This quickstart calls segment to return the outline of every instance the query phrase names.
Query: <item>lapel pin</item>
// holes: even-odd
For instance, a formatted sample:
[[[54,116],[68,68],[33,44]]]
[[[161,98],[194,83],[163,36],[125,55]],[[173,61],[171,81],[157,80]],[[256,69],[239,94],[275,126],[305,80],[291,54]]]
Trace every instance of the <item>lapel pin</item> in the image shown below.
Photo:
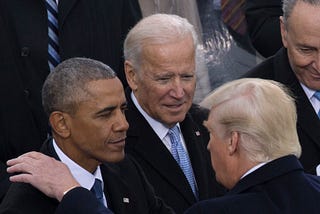
[[[123,198],[123,202],[125,203],[129,203],[129,198]]]
[[[195,132],[196,136],[200,136],[200,132],[198,131]]]

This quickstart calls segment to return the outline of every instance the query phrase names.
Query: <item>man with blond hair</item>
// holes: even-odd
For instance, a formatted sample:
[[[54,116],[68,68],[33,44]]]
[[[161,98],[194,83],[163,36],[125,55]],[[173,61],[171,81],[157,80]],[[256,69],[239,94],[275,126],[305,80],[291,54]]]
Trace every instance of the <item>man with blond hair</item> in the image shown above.
[[[320,197],[320,178],[314,175],[306,174],[298,159],[301,153],[296,127],[297,116],[294,99],[290,96],[288,91],[282,84],[269,80],[249,78],[232,81],[218,88],[201,103],[211,109],[208,120],[204,123],[210,133],[210,139],[208,147],[211,154],[211,161],[216,173],[216,179],[230,191],[223,197],[201,202],[188,210],[186,214],[199,213],[287,213],[319,213],[320,207],[319,203]]]

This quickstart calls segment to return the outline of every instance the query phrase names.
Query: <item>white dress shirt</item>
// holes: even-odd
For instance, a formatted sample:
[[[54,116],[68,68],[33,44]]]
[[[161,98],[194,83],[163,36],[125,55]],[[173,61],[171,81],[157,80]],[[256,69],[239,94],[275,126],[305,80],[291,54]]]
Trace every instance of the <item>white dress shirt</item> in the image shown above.
[[[54,139],[53,138],[53,143],[54,149],[58,156],[61,161],[62,162],[67,165],[70,171],[73,176],[81,186],[89,190],[90,191],[94,184],[95,180],[95,179],[99,179],[102,183],[102,189],[104,188],[104,184],[101,173],[100,166],[98,166],[96,170],[93,174],[89,172],[72,160],[59,148]],[[104,204],[107,208],[107,203],[106,198],[103,190],[103,194]]]

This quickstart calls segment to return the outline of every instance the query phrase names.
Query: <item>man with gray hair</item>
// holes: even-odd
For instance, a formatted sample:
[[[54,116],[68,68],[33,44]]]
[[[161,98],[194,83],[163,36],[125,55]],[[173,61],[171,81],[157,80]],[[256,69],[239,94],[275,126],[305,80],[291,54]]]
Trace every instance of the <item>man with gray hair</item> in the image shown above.
[[[302,149],[302,153],[300,160],[306,171],[315,174],[320,175],[320,86],[320,16],[320,0],[283,0],[283,16],[280,16],[280,25],[282,41],[284,47],[280,49],[277,53],[254,68],[245,75],[245,77],[255,77],[274,80],[284,84],[290,88],[296,98],[298,120],[297,123],[297,130]]]
[[[127,107],[126,100],[122,84],[112,69],[99,61],[83,58],[71,58],[61,63],[50,73],[45,82],[42,91],[43,107],[49,118],[53,138],[46,141],[43,145],[41,152],[63,162],[69,169],[75,180],[66,172],[62,164],[57,164],[48,157],[34,152],[25,154],[10,162],[8,171],[22,173],[13,176],[12,181],[21,181],[31,184],[19,183],[13,183],[0,206],[0,213],[30,213],[34,214],[53,213],[112,213],[110,210],[117,214],[136,213],[172,213],[170,208],[166,207],[162,201],[155,196],[152,188],[145,178],[142,171],[134,160],[125,157],[124,152],[126,133],[128,126],[124,113]],[[51,182],[47,175],[48,169],[62,174],[49,173],[52,177],[52,184],[60,178],[58,185],[53,185],[54,191],[46,189],[45,182],[49,180],[47,187]],[[50,169],[37,160],[47,160],[48,166],[57,166],[57,168]],[[59,204],[63,199],[71,202]],[[98,200],[92,200],[93,195]],[[79,209],[76,203],[81,203]],[[71,194],[77,196],[69,198]]]
[[[131,90],[125,91],[128,102],[128,109],[125,114],[130,126],[127,133],[126,146],[126,152],[135,158],[143,169],[148,179],[153,186],[157,195],[161,197],[177,213],[182,213],[195,202],[222,194],[218,185],[213,178],[213,172],[210,166],[209,154],[206,148],[209,136],[202,124],[207,117],[207,112],[203,112],[199,107],[192,105],[196,84],[196,78],[195,69],[197,49],[197,37],[194,28],[187,20],[176,15],[156,14],[144,18],[131,29],[126,38],[124,44],[125,68],[126,78]]]
[[[210,139],[208,147],[211,154],[211,161],[216,173],[216,179],[230,191],[222,197],[200,202],[188,210],[185,214],[216,213],[286,213],[290,214],[297,213],[319,213],[320,207],[319,203],[320,197],[320,178],[316,176],[305,173],[299,161],[301,150],[296,129],[297,114],[294,100],[289,94],[285,86],[275,81],[250,78],[244,78],[227,83],[218,88],[204,100],[202,104],[211,109],[208,120],[204,123],[210,133]]]

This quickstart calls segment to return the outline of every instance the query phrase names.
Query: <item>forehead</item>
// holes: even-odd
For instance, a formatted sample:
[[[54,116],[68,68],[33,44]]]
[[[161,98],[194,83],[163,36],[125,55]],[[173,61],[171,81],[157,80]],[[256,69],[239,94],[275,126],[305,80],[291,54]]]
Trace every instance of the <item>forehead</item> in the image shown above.
[[[117,105],[120,103],[125,102],[125,97],[123,88],[122,84],[118,78],[114,78],[110,79],[106,79],[96,80],[88,82],[86,86],[87,98],[86,100],[89,102],[93,102],[95,106],[115,105]]]
[[[320,26],[320,5],[313,5],[306,3],[302,1],[298,1],[293,10],[291,15],[288,19],[289,29],[294,28],[299,28],[301,32],[305,34],[305,30],[310,31],[317,31],[318,33]]]
[[[143,59],[149,63],[155,65],[164,65],[162,66],[178,65],[182,63],[189,64],[193,65],[195,58],[195,48],[193,44],[192,36],[187,36],[180,40],[174,40],[170,42],[162,44],[148,44],[144,45],[142,53],[143,55]]]

